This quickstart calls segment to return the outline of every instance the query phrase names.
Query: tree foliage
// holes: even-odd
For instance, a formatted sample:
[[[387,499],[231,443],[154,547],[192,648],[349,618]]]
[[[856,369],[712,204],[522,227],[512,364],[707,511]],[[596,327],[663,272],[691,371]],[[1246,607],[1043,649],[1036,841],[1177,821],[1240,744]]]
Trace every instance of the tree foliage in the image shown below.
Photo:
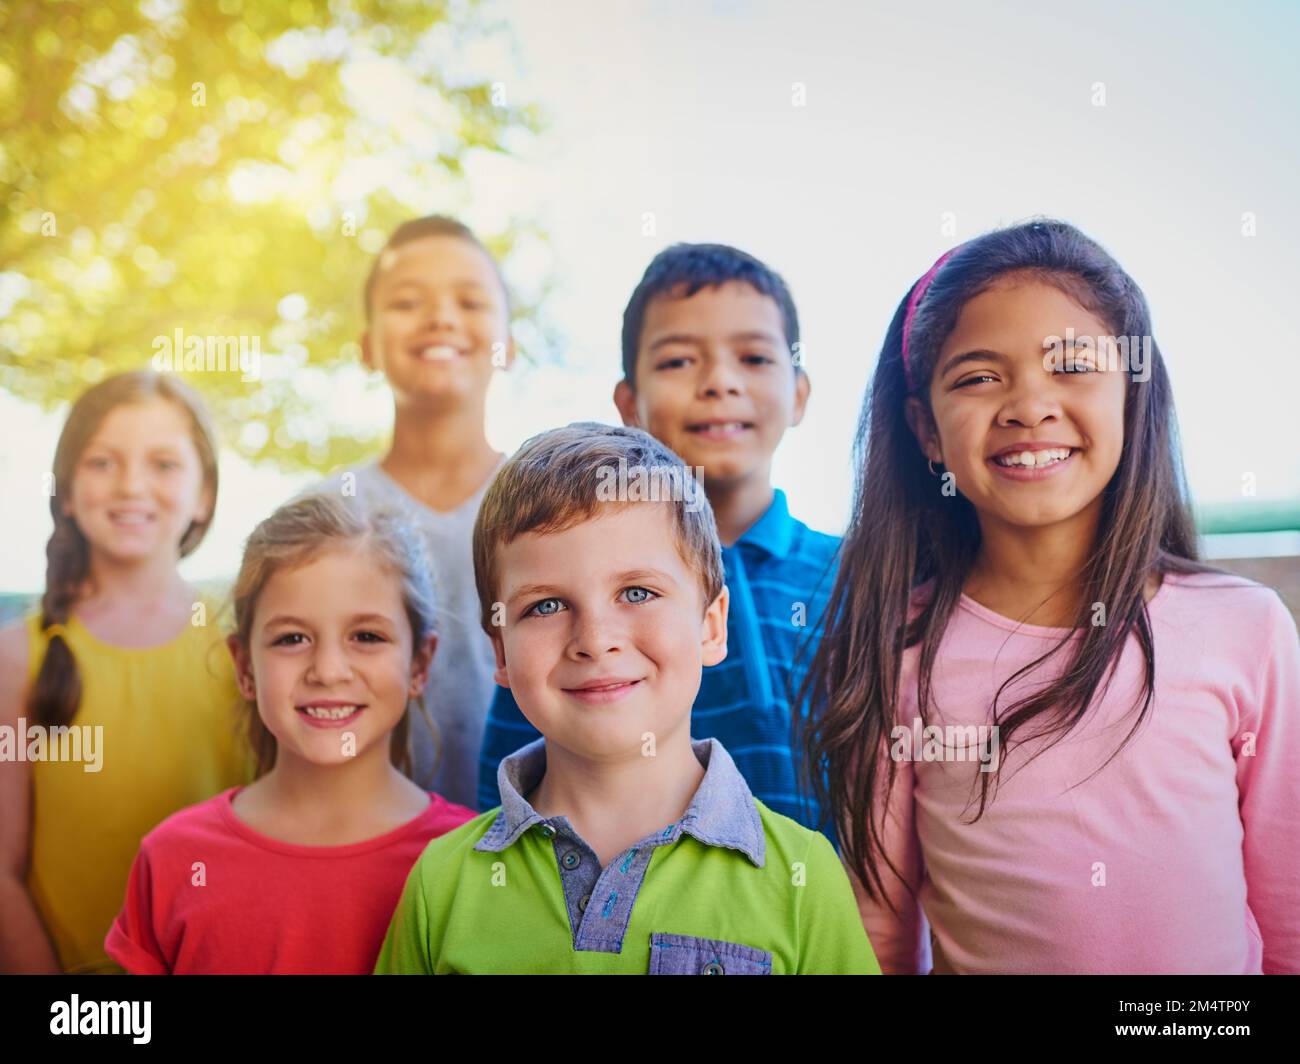
[[[395,223],[420,212],[460,213],[470,204],[467,171],[477,160],[510,157],[541,127],[537,109],[510,100],[511,41],[505,27],[492,23],[477,0],[453,3],[394,0],[159,0],[62,3],[34,1],[0,8],[0,387],[52,408],[108,373],[145,366],[176,337],[242,337],[260,350],[260,377],[209,368],[187,377],[207,398],[230,444],[251,458],[295,469],[351,462],[378,443],[350,427],[337,391],[357,353],[362,282],[375,252]],[[485,242],[506,260],[520,241],[546,241],[529,222],[511,218]],[[522,300],[517,316],[529,321],[535,308]]]

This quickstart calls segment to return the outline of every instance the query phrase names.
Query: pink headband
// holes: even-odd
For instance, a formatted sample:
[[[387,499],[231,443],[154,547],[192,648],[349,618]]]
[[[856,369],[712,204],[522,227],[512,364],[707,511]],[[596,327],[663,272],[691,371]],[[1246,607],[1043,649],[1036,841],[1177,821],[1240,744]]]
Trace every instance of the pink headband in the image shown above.
[[[935,276],[944,263],[963,246],[959,245],[941,255],[929,270],[915,285],[909,298],[902,327],[902,359],[905,376],[910,384],[911,378],[909,359],[909,338],[916,309]]]

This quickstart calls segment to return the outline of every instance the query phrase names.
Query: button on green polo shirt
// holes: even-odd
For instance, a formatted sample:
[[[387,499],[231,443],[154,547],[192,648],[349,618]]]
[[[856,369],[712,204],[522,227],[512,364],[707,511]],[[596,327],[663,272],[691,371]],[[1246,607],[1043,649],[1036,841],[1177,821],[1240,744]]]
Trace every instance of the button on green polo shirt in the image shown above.
[[[641,840],[604,866],[564,816],[542,818],[525,799],[546,771],[545,739],[539,739],[503,760],[497,773],[502,805],[430,842],[409,876],[376,964],[376,974],[512,973],[517,974],[878,974],[880,969],[867,939],[846,873],[828,839],[756,801],[729,754],[715,738],[691,743],[706,773],[683,817]]]

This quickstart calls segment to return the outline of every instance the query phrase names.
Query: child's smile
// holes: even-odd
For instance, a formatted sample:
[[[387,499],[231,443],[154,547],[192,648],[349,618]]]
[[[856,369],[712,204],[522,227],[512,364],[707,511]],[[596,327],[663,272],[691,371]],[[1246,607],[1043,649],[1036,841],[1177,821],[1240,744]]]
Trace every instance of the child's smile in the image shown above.
[[[656,297],[646,308],[636,369],[635,391],[625,381],[616,389],[615,400],[626,424],[640,426],[674,450],[688,465],[704,467],[708,479],[732,482],[767,472],[773,454],[786,429],[802,420],[808,393],[807,377],[795,372],[781,314],[774,300],[743,282],[734,281],[704,288],[685,298]]]
[[[365,363],[371,368],[383,371],[397,394],[424,399],[484,392],[494,367],[507,365],[512,357],[506,297],[490,261],[478,247],[453,235],[422,238],[388,251],[372,296],[373,319],[365,340]]]
[[[468,357],[471,353],[470,345],[456,345],[444,342],[439,343],[427,344],[418,341],[410,347],[412,356],[426,362],[453,362],[460,358]]]
[[[1016,480],[1035,480],[1054,475],[1062,471],[1079,451],[1078,447],[1052,442],[1019,442],[1002,449],[989,458],[989,462],[1000,475]]]
[[[730,420],[722,418],[713,418],[687,424],[687,431],[697,438],[716,442],[735,440],[743,434],[754,430],[756,426],[753,421],[743,420]]]
[[[398,577],[368,555],[364,546],[331,548],[297,566],[281,568],[270,577],[258,600],[248,653],[233,645],[245,697],[256,701],[259,714],[276,739],[280,756],[289,755],[318,765],[339,763],[381,746],[386,752],[388,737],[405,712],[408,700],[423,691],[430,656],[415,648]],[[345,750],[339,733],[345,729],[353,733],[354,746]]]
[[[499,548],[500,594],[507,620],[496,645],[498,683],[510,687],[527,719],[553,743],[580,756],[600,760],[642,756],[647,734],[660,743],[688,723],[703,667],[725,657],[725,591],[706,611],[699,578],[681,557],[668,503],[632,502],[599,507],[597,514],[561,531],[526,533]]]
[[[295,707],[297,711],[303,715],[308,725],[324,728],[342,727],[351,723],[366,707],[364,703],[360,704],[345,702],[337,700],[318,700]]]
[[[570,697],[580,702],[593,705],[606,704],[619,701],[630,694],[644,681],[645,677],[631,678],[600,677],[563,689]]]
[[[115,558],[140,558],[159,550],[176,551],[191,522],[203,520],[212,507],[211,493],[203,486],[200,462],[184,411],[170,400],[156,398],[120,406],[108,414],[80,457],[65,509],[96,548]]]
[[[1127,376],[1082,357],[1072,361],[1068,372],[1044,361],[1045,342],[1073,328],[1078,334],[1105,335],[1112,330],[1058,287],[1012,275],[968,300],[938,354],[930,388],[931,419],[910,399],[909,416],[927,459],[943,465],[956,490],[973,504],[983,524],[991,522],[1017,527],[1043,527],[1096,511],[1103,491],[1117,468],[1123,444]]]

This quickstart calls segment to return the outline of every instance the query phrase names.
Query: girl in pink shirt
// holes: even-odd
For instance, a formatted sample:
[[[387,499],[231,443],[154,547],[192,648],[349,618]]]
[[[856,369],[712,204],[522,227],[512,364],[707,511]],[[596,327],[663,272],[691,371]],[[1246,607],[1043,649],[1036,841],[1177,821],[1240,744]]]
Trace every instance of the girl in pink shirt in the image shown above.
[[[1167,375],[1140,289],[1104,250],[1070,225],[1046,220],[991,232],[947,253],[906,295],[889,327],[859,431],[860,484],[821,643],[807,681],[809,770],[822,802],[832,808],[867,930],[885,972],[1122,973],[1300,972],[1300,649],[1293,620],[1273,591],[1198,564]]]
[[[259,525],[249,539],[234,592],[235,632],[228,642],[248,710],[249,735],[258,758],[258,779],[171,816],[144,838],[130,874],[126,901],[105,942],[108,953],[131,973],[167,974],[370,973],[408,872],[428,842],[476,815],[408,780],[410,707],[419,704],[436,644],[432,580],[417,537],[392,514],[367,512],[353,501],[319,494],[292,501]]]

